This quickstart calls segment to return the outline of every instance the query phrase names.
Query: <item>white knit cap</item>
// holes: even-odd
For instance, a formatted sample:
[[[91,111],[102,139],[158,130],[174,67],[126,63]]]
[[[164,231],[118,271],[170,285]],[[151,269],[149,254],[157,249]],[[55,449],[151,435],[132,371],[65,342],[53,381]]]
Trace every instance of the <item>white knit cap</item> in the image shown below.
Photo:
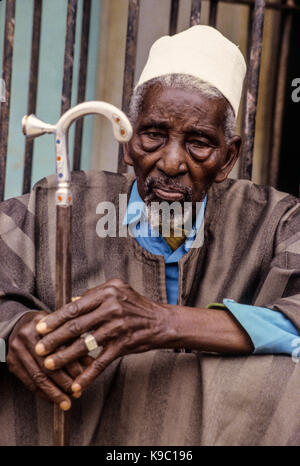
[[[230,41],[214,28],[202,25],[196,25],[187,30],[172,36],[165,36],[160,38],[152,45],[147,62],[142,72],[139,80],[137,86],[153,78],[162,76],[168,74],[178,73],[191,75],[199,78],[215,87],[225,96],[232,106],[237,116],[242,90],[243,82],[246,71],[246,64],[243,56],[238,47]]]

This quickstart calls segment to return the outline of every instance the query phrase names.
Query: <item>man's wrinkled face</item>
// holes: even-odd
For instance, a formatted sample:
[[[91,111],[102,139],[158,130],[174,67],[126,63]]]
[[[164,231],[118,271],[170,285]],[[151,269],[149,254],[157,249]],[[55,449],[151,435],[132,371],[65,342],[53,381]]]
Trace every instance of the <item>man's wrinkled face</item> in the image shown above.
[[[163,89],[156,84],[151,87],[146,93],[141,110],[133,130],[133,136],[125,150],[125,160],[127,164],[133,165],[137,179],[139,193],[146,203],[154,201],[183,202],[191,201],[198,202],[202,200],[213,182],[222,182],[227,176],[239,155],[240,139],[237,135],[230,144],[226,144],[223,128],[225,109],[225,103],[224,99],[213,100],[192,91],[170,88]]]

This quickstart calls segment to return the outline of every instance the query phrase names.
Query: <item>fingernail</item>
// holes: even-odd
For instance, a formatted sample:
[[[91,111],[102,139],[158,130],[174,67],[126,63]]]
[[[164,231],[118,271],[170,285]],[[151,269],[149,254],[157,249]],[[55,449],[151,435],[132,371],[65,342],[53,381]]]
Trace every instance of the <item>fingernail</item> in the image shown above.
[[[82,390],[82,387],[77,383],[73,383],[71,388],[73,392],[78,392]]]
[[[40,333],[44,333],[47,329],[47,324],[44,322],[39,322],[36,326],[36,330]]]
[[[71,395],[75,398],[80,398],[82,396],[82,392],[81,391],[77,391]]]
[[[80,299],[80,296],[75,296],[77,297],[72,297],[71,301],[74,302]]]
[[[55,364],[53,359],[51,358],[47,358],[44,362],[44,364],[46,368],[51,370],[54,369],[55,369]]]
[[[62,401],[60,404],[60,408],[65,411],[69,410],[71,406],[71,405],[70,401],[64,400],[66,401]]]
[[[41,343],[37,343],[35,347],[35,350],[37,354],[42,355],[45,353],[45,346]]]

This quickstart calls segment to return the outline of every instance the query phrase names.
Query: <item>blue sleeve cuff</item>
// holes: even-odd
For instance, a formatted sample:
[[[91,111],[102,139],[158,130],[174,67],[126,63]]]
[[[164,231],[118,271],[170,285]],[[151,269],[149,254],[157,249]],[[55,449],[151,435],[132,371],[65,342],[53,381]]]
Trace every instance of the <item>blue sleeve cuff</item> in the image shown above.
[[[282,353],[291,355],[295,345],[293,343],[295,337],[299,337],[298,331],[289,319],[284,316],[281,312],[262,307],[240,304],[231,299],[224,299],[223,302],[233,315],[247,332],[253,343],[254,347],[253,354],[271,354]]]

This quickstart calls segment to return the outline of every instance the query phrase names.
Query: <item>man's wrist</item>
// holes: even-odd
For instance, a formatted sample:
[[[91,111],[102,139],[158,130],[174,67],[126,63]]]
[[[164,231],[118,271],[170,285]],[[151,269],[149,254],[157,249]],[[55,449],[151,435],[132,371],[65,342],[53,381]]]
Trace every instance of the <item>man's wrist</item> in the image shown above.
[[[231,315],[229,311],[221,309],[196,308],[181,306],[167,305],[170,311],[174,336],[171,348],[186,348],[194,350],[210,352],[241,354],[250,354],[253,350],[253,346],[251,341],[246,333]]]

